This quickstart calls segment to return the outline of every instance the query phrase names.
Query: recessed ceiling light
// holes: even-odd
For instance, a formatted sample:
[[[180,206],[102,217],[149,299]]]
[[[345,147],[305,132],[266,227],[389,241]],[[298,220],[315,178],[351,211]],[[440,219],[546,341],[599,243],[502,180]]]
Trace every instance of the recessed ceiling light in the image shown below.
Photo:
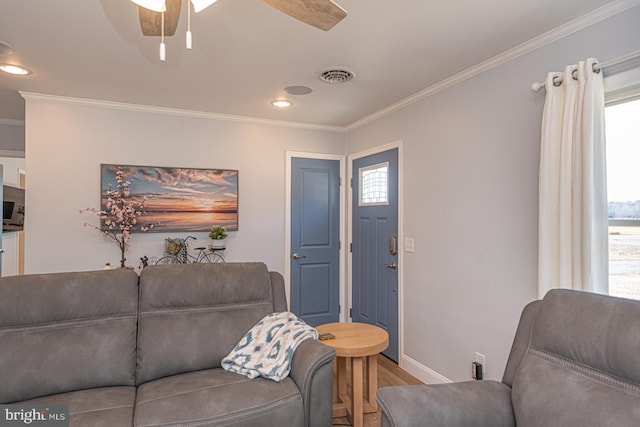
[[[272,105],[279,108],[286,108],[291,106],[292,104],[290,101],[286,100],[275,100],[271,102]]]
[[[17,65],[11,64],[0,64],[0,71],[15,75],[26,75],[31,74],[31,71],[23,67]]]

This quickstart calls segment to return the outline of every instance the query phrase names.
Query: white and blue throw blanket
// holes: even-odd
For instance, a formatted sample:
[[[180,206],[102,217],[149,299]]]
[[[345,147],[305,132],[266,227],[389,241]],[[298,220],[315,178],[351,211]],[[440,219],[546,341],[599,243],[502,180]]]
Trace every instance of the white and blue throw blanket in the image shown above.
[[[291,364],[294,352],[298,345],[306,339],[318,339],[318,334],[316,329],[310,326],[290,312],[280,312],[267,315],[254,326],[238,343],[235,347],[222,361],[222,369],[243,375],[251,379],[261,376],[279,382],[288,376],[291,369]]]

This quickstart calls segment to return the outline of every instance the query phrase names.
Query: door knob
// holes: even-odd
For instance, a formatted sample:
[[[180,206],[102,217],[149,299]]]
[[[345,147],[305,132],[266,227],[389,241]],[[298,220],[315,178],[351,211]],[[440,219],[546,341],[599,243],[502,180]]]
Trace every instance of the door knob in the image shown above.
[[[396,269],[397,268],[397,264],[394,262],[393,262],[389,264],[385,264],[385,267],[392,269]]]
[[[300,255],[298,253],[294,253],[293,255],[293,259],[297,259],[306,258],[306,256]]]

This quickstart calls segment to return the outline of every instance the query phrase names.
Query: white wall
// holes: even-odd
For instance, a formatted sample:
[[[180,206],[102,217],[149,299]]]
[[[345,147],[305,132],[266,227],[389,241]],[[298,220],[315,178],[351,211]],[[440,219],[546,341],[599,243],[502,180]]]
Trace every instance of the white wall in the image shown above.
[[[25,132],[24,123],[21,121],[0,118],[0,156],[19,157],[24,158],[24,150]]]
[[[19,187],[19,170],[25,170],[25,158],[0,157],[0,162],[3,166],[3,185],[7,185],[15,187]]]
[[[476,351],[486,354],[488,378],[501,378],[520,313],[524,305],[537,297],[537,199],[540,126],[544,94],[530,91],[531,82],[543,80],[546,73],[590,56],[606,61],[640,48],[640,6],[582,30],[408,106],[397,112],[348,132],[348,154],[399,140],[403,140],[404,164],[404,235],[415,238],[415,252],[404,255],[404,280],[402,289],[404,353],[401,358],[403,365],[426,378],[430,369],[453,381],[470,379],[470,366]]]
[[[345,137],[343,132],[312,130],[225,121],[79,104],[63,99],[36,96],[26,98],[26,167],[29,172],[28,181],[25,239],[25,273],[89,270],[102,268],[108,259],[113,267],[119,265],[119,250],[115,242],[103,240],[96,231],[83,226],[84,221],[98,221],[89,214],[80,215],[79,209],[99,206],[100,163],[204,168],[239,169],[239,231],[229,233],[226,255],[229,261],[264,261],[271,270],[283,272],[284,264],[285,150],[345,154]],[[164,233],[138,233],[133,235],[127,259],[130,265],[137,267],[141,255],[161,255]],[[203,241],[208,240],[206,232],[195,235]]]

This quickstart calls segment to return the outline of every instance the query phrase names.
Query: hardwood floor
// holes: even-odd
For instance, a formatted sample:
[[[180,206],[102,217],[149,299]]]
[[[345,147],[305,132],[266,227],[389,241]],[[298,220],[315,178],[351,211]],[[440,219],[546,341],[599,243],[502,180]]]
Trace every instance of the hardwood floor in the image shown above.
[[[419,385],[423,383],[407,372],[403,370],[396,364],[384,356],[378,354],[378,387],[409,385]],[[364,427],[380,427],[380,409],[377,413],[364,414]],[[349,426],[351,425],[346,417],[333,418],[333,426]],[[350,376],[348,366],[347,368],[347,377]],[[334,396],[337,394],[334,388]],[[366,390],[366,382],[364,387]],[[350,388],[350,383],[347,387]]]

